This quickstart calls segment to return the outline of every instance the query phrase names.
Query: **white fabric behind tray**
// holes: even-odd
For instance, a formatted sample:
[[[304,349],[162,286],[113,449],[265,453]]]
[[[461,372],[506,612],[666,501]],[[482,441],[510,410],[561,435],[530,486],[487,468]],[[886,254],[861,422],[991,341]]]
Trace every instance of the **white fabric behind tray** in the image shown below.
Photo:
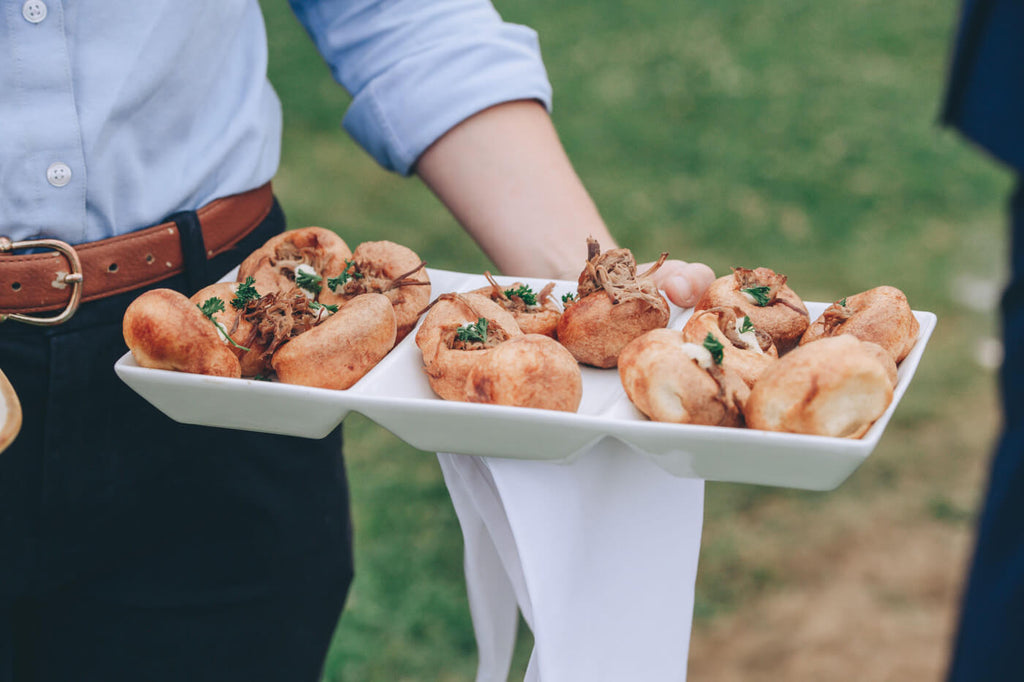
[[[535,637],[526,681],[545,682],[642,680],[652,682],[685,680],[703,514],[704,481],[673,476],[646,458],[636,456],[612,441],[604,441],[569,463],[437,454],[464,534],[467,589],[480,658],[476,682],[494,682],[507,679],[514,643],[518,606]]]

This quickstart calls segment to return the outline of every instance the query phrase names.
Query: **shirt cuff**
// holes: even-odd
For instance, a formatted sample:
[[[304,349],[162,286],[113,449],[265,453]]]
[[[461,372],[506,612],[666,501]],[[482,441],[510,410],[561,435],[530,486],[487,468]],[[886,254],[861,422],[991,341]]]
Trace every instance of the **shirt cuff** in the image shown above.
[[[400,61],[370,81],[354,98],[344,118],[343,125],[356,141],[385,168],[404,175],[410,175],[418,158],[432,143],[461,121],[491,106],[509,101],[532,99],[541,102],[550,112],[552,95],[551,86],[541,59],[537,34],[527,27],[503,23],[492,32],[477,37],[446,41]]]

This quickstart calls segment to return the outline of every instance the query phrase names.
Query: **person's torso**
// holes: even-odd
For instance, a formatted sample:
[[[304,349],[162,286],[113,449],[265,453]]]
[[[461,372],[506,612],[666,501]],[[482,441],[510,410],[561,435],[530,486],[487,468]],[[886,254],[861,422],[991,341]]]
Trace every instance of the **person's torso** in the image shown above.
[[[157,222],[175,211],[196,208],[215,198],[253,188],[270,179],[278,166],[281,126],[280,104],[266,76],[267,45],[262,16],[257,0],[0,0],[0,234],[15,239],[57,237],[75,245],[120,234]]]

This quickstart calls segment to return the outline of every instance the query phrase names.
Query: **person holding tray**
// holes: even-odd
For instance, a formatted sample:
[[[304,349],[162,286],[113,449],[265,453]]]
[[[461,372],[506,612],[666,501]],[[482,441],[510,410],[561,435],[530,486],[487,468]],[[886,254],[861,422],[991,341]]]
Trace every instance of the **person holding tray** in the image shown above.
[[[120,323],[127,304],[147,288],[170,287],[189,295],[218,279],[286,224],[269,184],[279,162],[281,110],[266,75],[267,42],[257,0],[129,2],[125,0],[17,0],[0,17],[0,315],[0,368],[10,379],[23,405],[23,427],[0,463],[0,680],[317,680],[352,577],[351,532],[340,430],[320,441],[174,424],[117,380],[112,365],[125,351]],[[549,118],[550,88],[533,31],[504,22],[486,0],[294,1],[290,2],[338,80],[353,96],[343,126],[384,168],[425,181],[504,273],[526,276],[575,278],[588,235],[610,248],[614,241],[568,161]],[[691,306],[713,277],[707,266],[674,261],[659,270],[660,285],[676,304]]]
[[[1001,305],[1004,357],[999,376],[1002,391],[1003,429],[992,462],[989,483],[978,526],[976,542],[948,672],[950,682],[977,682],[1018,679],[1022,677],[1021,648],[1024,644],[1024,185],[1021,181],[1024,170],[1024,43],[1019,39],[1024,29],[1024,4],[1018,0],[967,0],[964,5],[942,120],[1014,172],[1017,187],[1010,201],[1011,243],[1010,280],[1004,292]]]

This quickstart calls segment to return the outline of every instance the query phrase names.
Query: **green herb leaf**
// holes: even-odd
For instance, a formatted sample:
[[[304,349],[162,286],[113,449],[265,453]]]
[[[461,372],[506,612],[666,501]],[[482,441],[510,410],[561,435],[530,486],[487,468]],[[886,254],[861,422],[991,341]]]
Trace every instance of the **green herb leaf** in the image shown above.
[[[242,346],[236,343],[220,323],[215,319],[214,315],[225,310],[225,305],[222,299],[218,297],[212,297],[197,306],[200,310],[220,331],[229,343],[242,350],[247,352],[251,349]]]
[[[721,365],[724,357],[724,353],[723,344],[709,331],[703,342],[703,346],[709,351],[716,365]]]
[[[576,294],[572,292],[564,294],[561,298],[563,305],[568,305],[572,303],[576,302]]]
[[[208,318],[212,320],[214,315],[225,310],[225,305],[222,299],[218,297],[211,297],[198,306],[204,315]]]
[[[762,307],[769,305],[771,301],[770,294],[770,288],[767,286],[755,286],[757,287],[743,288],[741,291],[748,294],[753,297],[757,306]]]
[[[845,297],[839,302],[839,306],[844,307],[848,306],[847,305],[847,298]]]
[[[336,313],[339,309],[339,304],[323,304],[315,301],[311,301],[309,305],[312,310],[317,310],[323,308],[327,310],[331,313]]]
[[[482,317],[475,323],[468,323],[458,328],[456,334],[456,339],[465,342],[473,342],[486,343],[488,330],[488,320]]]
[[[750,317],[749,316],[745,316],[739,330],[740,334],[750,332],[755,330],[755,328]]]
[[[248,276],[245,281],[238,286],[235,296],[231,302],[232,307],[239,310],[245,307],[250,301],[257,300],[261,297],[254,286],[255,280],[253,276]]]
[[[528,306],[532,306],[537,305],[536,295],[528,285],[522,285],[515,289],[509,289],[504,291],[505,295],[510,298],[514,297],[518,297]]]
[[[295,282],[298,287],[315,294],[319,293],[322,288],[322,276],[302,270],[296,270],[295,275]]]
[[[350,260],[346,260],[344,269],[338,276],[327,280],[327,284],[331,291],[336,291],[338,287],[342,286],[351,279],[361,279],[365,276],[357,270],[354,261]]]

